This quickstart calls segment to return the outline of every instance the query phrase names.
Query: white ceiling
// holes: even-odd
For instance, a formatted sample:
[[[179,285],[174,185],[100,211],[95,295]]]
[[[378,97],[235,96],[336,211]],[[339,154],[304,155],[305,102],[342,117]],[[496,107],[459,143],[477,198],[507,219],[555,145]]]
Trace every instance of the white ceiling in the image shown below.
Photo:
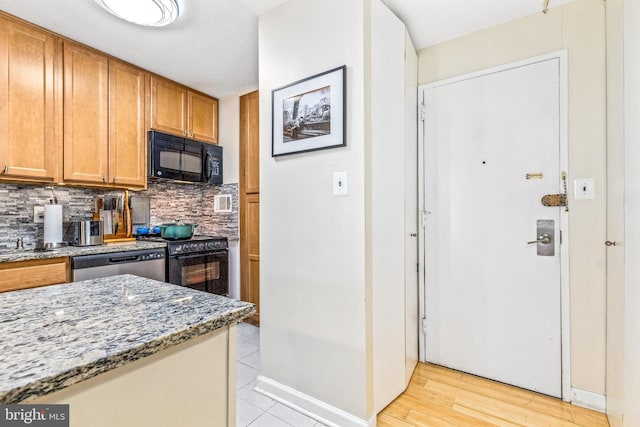
[[[258,86],[258,61],[257,18],[288,0],[183,0],[185,6],[181,17],[172,25],[163,29],[138,27],[113,17],[105,12],[92,0],[0,0],[0,9],[51,30],[216,97],[246,92]],[[383,0],[406,24],[417,49],[541,11],[544,0]],[[572,0],[551,0],[551,8]]]
[[[416,49],[422,48],[449,40],[483,29],[488,28],[526,16],[542,12],[544,5],[544,0],[382,0],[406,25]],[[549,9],[574,0],[549,0]]]

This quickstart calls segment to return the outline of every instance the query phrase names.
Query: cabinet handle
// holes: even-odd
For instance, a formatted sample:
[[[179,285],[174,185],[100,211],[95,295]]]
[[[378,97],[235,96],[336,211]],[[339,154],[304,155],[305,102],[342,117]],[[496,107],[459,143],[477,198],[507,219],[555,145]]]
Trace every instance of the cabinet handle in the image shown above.
[[[116,183],[117,177],[113,177],[113,181],[111,182]]]
[[[8,165],[5,165],[3,172],[4,174],[8,173],[9,167]]]
[[[101,178],[104,180],[102,181],[106,183],[107,181],[106,176],[104,176]]]

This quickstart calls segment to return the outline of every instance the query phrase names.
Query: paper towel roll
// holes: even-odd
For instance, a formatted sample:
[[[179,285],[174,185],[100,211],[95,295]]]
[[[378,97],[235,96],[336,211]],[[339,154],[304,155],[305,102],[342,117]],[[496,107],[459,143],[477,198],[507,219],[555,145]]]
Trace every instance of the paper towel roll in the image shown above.
[[[44,205],[44,243],[58,243],[62,242],[62,205],[48,204],[50,205]]]

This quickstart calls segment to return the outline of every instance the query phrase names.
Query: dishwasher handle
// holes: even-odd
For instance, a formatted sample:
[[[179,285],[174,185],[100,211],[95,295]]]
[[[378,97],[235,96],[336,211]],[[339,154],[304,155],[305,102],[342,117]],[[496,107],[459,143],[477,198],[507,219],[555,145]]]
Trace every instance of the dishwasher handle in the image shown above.
[[[151,260],[166,259],[166,248],[158,248],[156,249],[138,249],[130,251],[125,251],[74,256],[70,257],[72,270],[76,270],[111,265],[123,265],[131,263],[134,264]]]
[[[113,264],[122,263],[124,263],[138,261],[140,257],[138,256],[125,256],[121,257],[111,257],[109,258],[109,262]]]

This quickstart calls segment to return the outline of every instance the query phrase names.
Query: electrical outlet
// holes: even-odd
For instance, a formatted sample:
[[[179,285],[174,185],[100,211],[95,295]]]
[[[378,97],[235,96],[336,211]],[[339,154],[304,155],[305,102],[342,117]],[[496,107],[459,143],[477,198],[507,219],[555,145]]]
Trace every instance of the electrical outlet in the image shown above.
[[[44,223],[44,206],[34,206],[33,209],[33,213],[34,223]]]
[[[344,196],[348,195],[348,175],[346,171],[341,172],[334,172],[333,177],[333,196]]]

